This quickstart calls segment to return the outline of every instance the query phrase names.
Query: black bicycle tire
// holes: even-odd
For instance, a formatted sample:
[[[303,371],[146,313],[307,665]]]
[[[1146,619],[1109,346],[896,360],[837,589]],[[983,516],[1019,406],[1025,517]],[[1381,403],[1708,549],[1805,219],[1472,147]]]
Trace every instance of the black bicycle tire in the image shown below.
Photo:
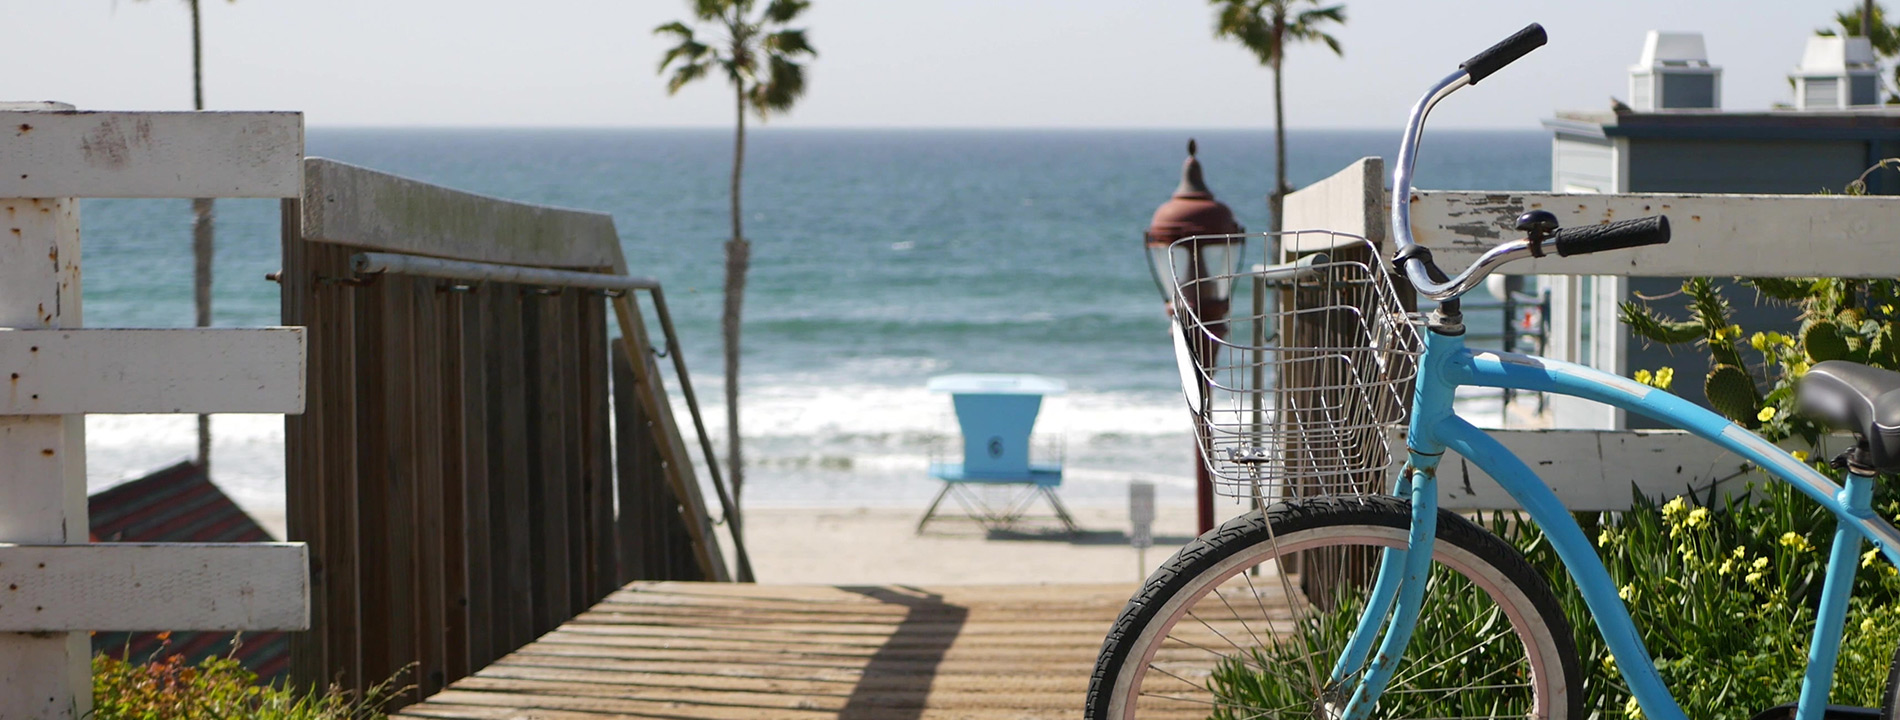
[[[1410,526],[1410,501],[1391,496],[1309,497],[1238,516],[1188,544],[1155,571],[1123,609],[1105,640],[1090,680],[1084,715],[1087,720],[1108,720],[1114,693],[1113,685],[1143,629],[1174,594],[1194,585],[1197,575],[1210,570],[1235,553],[1244,552],[1267,538],[1328,526],[1362,525],[1405,528]],[[1561,663],[1567,715],[1552,720],[1580,720],[1584,717],[1581,666],[1572,629],[1547,581],[1509,544],[1464,517],[1441,509],[1437,530],[1438,542],[1455,544],[1497,570],[1526,596],[1541,622],[1547,626]]]

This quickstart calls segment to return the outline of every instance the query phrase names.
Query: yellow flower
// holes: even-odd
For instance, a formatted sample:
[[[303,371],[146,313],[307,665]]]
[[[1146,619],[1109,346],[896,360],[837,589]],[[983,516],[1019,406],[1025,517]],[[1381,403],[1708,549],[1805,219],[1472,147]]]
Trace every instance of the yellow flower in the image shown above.
[[[1744,577],[1746,581],[1751,584],[1759,584],[1764,574],[1760,572],[1751,572]]]
[[[1635,594],[1635,589],[1633,585],[1624,585],[1618,592],[1620,598],[1626,601],[1631,600]]]
[[[1769,558],[1765,557],[1756,558],[1751,564],[1751,567],[1756,570],[1764,570],[1769,563]]]
[[[1676,497],[1664,505],[1661,509],[1664,519],[1672,522],[1688,511],[1686,500],[1682,497]]]
[[[1792,456],[1799,461],[1806,463],[1809,457],[1807,452],[1799,450],[1791,451]]]
[[[1605,670],[1613,673],[1617,671],[1617,664],[1613,655],[1606,654],[1603,659],[1602,664]]]
[[[1730,574],[1733,570],[1733,560],[1725,559],[1718,568],[1718,574],[1725,576]]]
[[[1613,529],[1606,527],[1601,531],[1597,540],[1598,547],[1608,547],[1615,539]]]
[[[1871,549],[1861,555],[1861,560],[1860,567],[1864,568],[1871,567],[1879,555],[1878,549]]]
[[[1791,548],[1799,552],[1810,551],[1812,547],[1807,538],[1794,532],[1786,532],[1779,539],[1779,544],[1785,547]]]
[[[1637,369],[1633,375],[1633,379],[1640,383],[1647,384],[1651,384],[1653,378],[1651,372],[1645,369]]]
[[[1640,720],[1644,717],[1640,705],[1633,695],[1625,704],[1624,709],[1624,714],[1628,720]]]
[[[1764,351],[1770,340],[1768,336],[1761,332],[1756,332],[1750,338],[1750,345],[1758,351]]]
[[[1737,339],[1741,337],[1743,330],[1739,325],[1731,324],[1719,332],[1724,339]]]
[[[1810,365],[1805,361],[1796,361],[1788,366],[1789,374],[1797,378],[1803,376],[1808,372]]]
[[[1710,512],[1706,507],[1699,507],[1690,511],[1687,516],[1685,522],[1690,527],[1699,527],[1707,523]]]
[[[1762,422],[1766,422],[1771,420],[1777,415],[1777,409],[1772,406],[1768,406],[1761,409],[1757,416],[1758,420]]]
[[[1674,370],[1670,367],[1663,367],[1656,371],[1654,386],[1659,389],[1668,390],[1673,382]]]
[[[1743,546],[1737,546],[1733,549],[1732,554],[1733,558],[1740,560],[1745,558],[1746,550]]]

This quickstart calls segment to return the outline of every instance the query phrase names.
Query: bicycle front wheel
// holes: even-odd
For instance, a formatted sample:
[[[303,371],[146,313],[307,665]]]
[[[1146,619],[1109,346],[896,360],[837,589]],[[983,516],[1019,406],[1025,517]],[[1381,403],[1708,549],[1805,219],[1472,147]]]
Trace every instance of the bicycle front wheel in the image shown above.
[[[1397,497],[1306,498],[1239,517],[1184,548],[1154,573],[1122,612],[1101,651],[1088,693],[1087,719],[1175,718],[1336,720],[1342,716],[1366,664],[1340,661],[1368,605],[1382,550],[1406,547],[1410,502]],[[1433,560],[1417,630],[1370,716],[1377,718],[1533,718],[1537,720],[1581,720],[1581,671],[1571,630],[1546,582],[1507,543],[1462,517],[1441,509]]]

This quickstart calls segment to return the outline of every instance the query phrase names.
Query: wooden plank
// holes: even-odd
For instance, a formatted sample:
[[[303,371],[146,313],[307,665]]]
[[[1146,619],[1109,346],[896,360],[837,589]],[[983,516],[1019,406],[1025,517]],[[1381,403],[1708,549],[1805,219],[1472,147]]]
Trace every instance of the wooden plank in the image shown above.
[[[177,413],[222,412],[301,413],[305,406],[305,330],[299,326],[255,329],[0,329],[0,376],[11,379],[7,392],[0,395],[0,415],[52,415],[94,412],[115,413]]]
[[[442,415],[445,409],[442,388],[442,309],[437,288],[441,281],[427,278],[409,279],[412,348],[408,391],[413,399],[411,409],[414,491],[414,542],[410,547],[414,555],[416,663],[414,682],[421,697],[433,693],[446,684],[448,590],[446,586],[447,540]]]
[[[1527,463],[1572,511],[1622,511],[1630,509],[1633,491],[1652,499],[1670,499],[1691,490],[1697,493],[1739,491],[1744,483],[1758,478],[1753,465],[1711,443],[1680,430],[1490,430],[1486,431]],[[1441,505],[1453,510],[1516,509],[1516,503],[1486,474],[1453,452],[1440,466]],[[1785,449],[1807,451],[1819,456],[1836,454],[1852,444],[1848,436],[1823,437],[1819,447],[1808,447],[1798,439],[1782,443]]]
[[[417,443],[422,439],[414,421],[416,375],[414,361],[417,341],[413,289],[416,279],[403,277],[386,277],[372,284],[382,315],[383,352],[366,358],[380,365],[384,383],[380,397],[371,396],[386,417],[386,433],[366,432],[369,440],[385,445],[383,472],[365,497],[376,497],[376,510],[383,514],[381,532],[364,540],[375,540],[382,566],[378,576],[365,575],[366,586],[372,581],[380,583],[383,602],[382,646],[385,654],[376,659],[389,664],[370,677],[391,675],[419,660],[421,636],[417,570],[422,560],[418,551],[415,525],[419,514]],[[399,701],[419,699],[419,694],[413,690],[398,694]]]
[[[362,683],[389,676],[408,661],[408,649],[398,653],[395,624],[413,624],[400,620],[392,582],[396,574],[392,567],[407,541],[395,534],[390,507],[395,500],[391,487],[400,481],[394,476],[401,471],[391,435],[402,430],[390,405],[397,400],[390,361],[392,332],[386,327],[393,322],[389,296],[395,281],[355,288],[353,313],[357,355],[355,444],[357,449],[358,555],[358,580],[353,592],[360,610],[357,638],[361,648]],[[406,524],[406,517],[394,521]]]
[[[66,631],[235,630],[301,630],[308,626],[307,548],[298,543],[185,544],[181,543],[97,543],[72,545],[0,545],[0,587],[7,588],[0,606],[0,632]]]
[[[290,636],[289,677],[300,686],[310,686],[309,678],[323,677],[330,661],[322,638],[327,629],[325,564],[327,549],[323,527],[325,492],[322,480],[325,455],[319,433],[329,419],[323,391],[326,366],[321,346],[326,338],[321,328],[306,333],[306,402],[305,413],[285,415],[285,440],[286,540],[306,543],[310,559],[310,629]],[[315,316],[315,287],[309,252],[314,246],[301,242],[299,199],[284,199],[280,206],[280,323],[306,327]]]
[[[84,417],[79,415],[0,417],[0,518],[0,542],[29,543],[85,542],[87,522]],[[0,199],[0,214],[9,233],[0,244],[0,326],[25,328],[79,327],[82,320],[78,201],[68,198]],[[84,633],[51,633],[39,635],[0,635],[0,707],[33,717],[61,717],[90,706],[90,641]]]
[[[297,112],[101,112],[0,110],[0,168],[0,197],[181,198],[296,198],[302,190],[303,116]]]
[[[309,240],[452,259],[558,268],[585,268],[612,265],[620,253],[611,215],[514,202],[445,188],[390,174],[319,158],[310,158],[304,164],[304,235]]]
[[[601,297],[590,295],[581,302],[582,311],[581,336],[584,343],[582,354],[586,390],[583,394],[585,481],[588,499],[588,541],[591,563],[586,603],[591,606],[620,586],[617,577],[617,549],[614,521],[612,451],[609,367],[607,351],[606,305]]]
[[[526,361],[529,428],[528,453],[530,458],[529,519],[531,553],[536,560],[533,587],[535,599],[534,636],[549,631],[571,616],[571,590],[568,501],[568,454],[564,408],[568,393],[561,378],[567,366],[558,297],[542,294],[542,288],[524,290],[524,334],[528,340]]]
[[[527,387],[529,379],[525,372],[526,336],[523,325],[525,305],[520,285],[485,284],[481,292],[488,293],[493,321],[486,346],[487,362],[490,371],[488,417],[491,495],[500,501],[492,505],[491,529],[495,550],[494,596],[497,623],[496,654],[504,654],[534,639],[534,597],[527,584],[531,583],[529,485],[531,481],[528,450]]]
[[[1729,276],[1822,276],[1868,278],[1900,276],[1900,257],[1890,251],[1893,218],[1900,215],[1900,197],[1795,196],[1771,195],[1490,193],[1454,191],[1420,191],[1411,199],[1414,238],[1432,250],[1441,267],[1462,269],[1492,245],[1522,236],[1512,228],[1517,215],[1540,208],[1556,213],[1565,228],[1661,214],[1670,217],[1673,240],[1665,245],[1563,258],[1554,255],[1511,263],[1503,271],[1516,274],[1613,275],[1636,277]]]
[[[460,358],[462,369],[457,379],[461,383],[464,461],[462,465],[467,593],[467,649],[469,670],[485,666],[501,654],[496,648],[494,574],[497,562],[491,520],[496,501],[489,475],[487,396],[489,367],[485,361],[484,349],[488,344],[490,294],[476,290],[461,296],[460,343],[456,351]]]
[[[356,316],[358,288],[324,280],[347,276],[348,248],[306,243],[312,261],[310,282],[315,286],[317,310],[328,321],[311,327],[322,334],[325,372],[323,399],[329,416],[320,432],[324,474],[314,480],[323,485],[326,513],[322,519],[325,538],[326,618],[330,623],[323,636],[330,663],[323,674],[305,680],[318,688],[334,681],[346,688],[359,689],[381,681],[364,673],[363,606],[361,594],[364,546],[362,535],[363,501],[362,456],[357,434],[368,405],[359,399],[359,370],[364,364],[358,356],[360,323]]]
[[[467,379],[470,369],[464,360],[466,307],[470,295],[438,282],[440,325],[438,339],[441,355],[439,372],[432,373],[432,381],[439,384],[441,400],[438,410],[441,478],[442,557],[445,615],[443,622],[444,675],[447,681],[463,677],[481,666],[470,662],[468,643],[470,634],[469,613],[471,608],[468,509],[469,466],[465,399],[469,396]]]

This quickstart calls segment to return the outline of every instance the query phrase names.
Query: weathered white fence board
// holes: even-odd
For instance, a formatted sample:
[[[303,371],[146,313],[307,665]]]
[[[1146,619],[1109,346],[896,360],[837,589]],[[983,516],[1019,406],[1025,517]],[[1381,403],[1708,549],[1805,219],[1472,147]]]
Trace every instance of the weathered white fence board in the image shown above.
[[[0,631],[299,630],[309,627],[307,551],[302,543],[178,544],[98,543],[69,545],[0,545]]]
[[[86,413],[186,413],[213,412],[301,413],[304,406],[305,351],[304,330],[298,326],[254,329],[93,329],[21,330],[0,328],[0,375],[10,383],[0,396],[0,415],[52,415]]]
[[[1527,463],[1573,511],[1618,511],[1630,507],[1633,486],[1647,497],[1671,497],[1692,489],[1700,492],[1725,480],[1746,478],[1744,460],[1683,431],[1523,430],[1494,430],[1489,433]],[[1512,509],[1518,506],[1493,479],[1456,453],[1449,453],[1440,465],[1441,500],[1446,507],[1458,509]]]
[[[567,268],[600,268],[614,265],[620,253],[611,215],[527,204],[459,191],[330,160],[314,158],[305,161],[302,230],[305,240],[480,262]]]
[[[284,198],[297,196],[301,189],[304,120],[299,112],[91,112],[67,110],[0,110],[0,197]]]
[[[1899,238],[1900,197],[1797,196],[1775,195],[1492,193],[1452,191],[1418,191],[1412,199],[1412,229],[1416,240],[1433,251],[1438,263],[1449,271],[1461,270],[1494,244],[1522,236],[1513,228],[1516,217],[1527,210],[1542,209],[1555,213],[1565,228],[1661,214],[1669,217],[1673,240],[1664,245],[1562,258],[1554,255],[1511,263],[1502,271],[1515,274],[1610,275],[1641,277],[1723,276],[1784,277],[1790,276],[1891,277],[1896,275],[1894,243]]]

